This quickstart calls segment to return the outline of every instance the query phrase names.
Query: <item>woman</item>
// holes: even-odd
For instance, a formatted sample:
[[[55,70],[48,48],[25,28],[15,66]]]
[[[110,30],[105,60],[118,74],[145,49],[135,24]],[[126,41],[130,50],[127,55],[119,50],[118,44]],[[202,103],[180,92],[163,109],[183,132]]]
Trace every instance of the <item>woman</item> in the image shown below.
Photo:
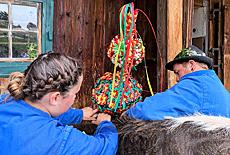
[[[74,102],[76,95],[80,89],[83,78],[82,69],[78,61],[62,54],[58,53],[49,52],[38,57],[25,71],[24,75],[17,72],[11,73],[10,80],[8,87],[9,94],[0,95],[0,147],[1,145],[0,153],[1,155],[20,154],[44,155],[69,154],[116,154],[118,143],[118,137],[116,127],[110,122],[111,118],[108,114],[99,114],[97,119],[90,117],[98,111],[88,107],[83,109],[69,109]],[[91,136],[87,135],[71,126],[67,125],[71,123],[77,124],[83,120],[92,120],[93,123],[98,125],[97,131]]]

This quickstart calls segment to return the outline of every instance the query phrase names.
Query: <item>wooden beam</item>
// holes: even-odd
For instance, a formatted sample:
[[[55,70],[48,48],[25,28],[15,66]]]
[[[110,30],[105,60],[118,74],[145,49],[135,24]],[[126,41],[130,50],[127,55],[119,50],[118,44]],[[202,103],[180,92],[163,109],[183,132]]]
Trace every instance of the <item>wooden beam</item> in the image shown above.
[[[223,82],[226,89],[230,92],[230,66],[229,68],[230,64],[230,26],[229,28],[230,22],[230,5],[226,5],[225,7],[224,5],[224,53],[223,51],[224,57],[224,66],[223,64],[224,72],[224,78]]]
[[[183,0],[176,0],[178,1],[172,0],[168,0],[167,5],[167,57],[168,61],[172,61],[182,48],[182,26],[183,8]],[[173,72],[172,71],[168,71],[168,88],[172,87],[176,82],[176,78]]]

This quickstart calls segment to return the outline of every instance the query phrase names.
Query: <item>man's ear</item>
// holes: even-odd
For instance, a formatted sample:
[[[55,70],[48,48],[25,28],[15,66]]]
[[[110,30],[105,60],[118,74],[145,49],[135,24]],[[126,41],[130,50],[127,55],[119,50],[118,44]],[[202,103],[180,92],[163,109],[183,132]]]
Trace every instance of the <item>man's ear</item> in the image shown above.
[[[60,96],[60,92],[51,92],[49,96],[49,100],[51,105],[56,106],[59,98]]]
[[[188,62],[189,67],[193,69],[194,71],[196,68],[196,62],[193,60],[189,60],[189,64]]]

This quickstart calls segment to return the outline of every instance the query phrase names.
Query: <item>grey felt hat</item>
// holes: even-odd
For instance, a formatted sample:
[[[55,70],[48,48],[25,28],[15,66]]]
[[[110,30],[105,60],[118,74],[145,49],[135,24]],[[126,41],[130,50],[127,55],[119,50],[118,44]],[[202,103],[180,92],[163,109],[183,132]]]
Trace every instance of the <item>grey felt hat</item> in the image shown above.
[[[168,62],[165,67],[166,67],[166,69],[173,71],[173,65],[178,62],[186,62],[190,60],[194,60],[194,61],[203,63],[207,64],[210,69],[212,66],[212,62],[213,60],[211,58],[207,57],[205,53],[201,50],[195,46],[193,45],[192,45],[190,46],[185,49],[181,50],[177,56],[173,59],[173,61]]]

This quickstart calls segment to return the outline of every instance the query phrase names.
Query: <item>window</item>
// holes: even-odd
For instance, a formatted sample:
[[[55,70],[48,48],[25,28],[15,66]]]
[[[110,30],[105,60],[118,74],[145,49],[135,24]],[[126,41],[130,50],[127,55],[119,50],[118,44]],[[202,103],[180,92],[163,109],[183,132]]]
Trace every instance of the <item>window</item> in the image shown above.
[[[53,0],[6,0],[2,0],[0,3],[0,77],[9,77],[10,73],[16,71],[23,72],[27,67],[34,59],[30,59],[31,54],[28,50],[28,47],[34,46],[37,54],[45,53],[52,50],[53,38],[53,7],[54,3]]]
[[[40,18],[41,12],[41,4],[34,2],[20,2],[16,3],[8,2],[9,3],[0,2],[0,61],[7,61],[11,60],[16,61],[16,59],[20,58],[18,61],[21,59],[29,59],[29,55],[27,47],[33,46],[36,51],[34,52],[41,54],[41,40],[39,37],[41,33],[41,16]]]

